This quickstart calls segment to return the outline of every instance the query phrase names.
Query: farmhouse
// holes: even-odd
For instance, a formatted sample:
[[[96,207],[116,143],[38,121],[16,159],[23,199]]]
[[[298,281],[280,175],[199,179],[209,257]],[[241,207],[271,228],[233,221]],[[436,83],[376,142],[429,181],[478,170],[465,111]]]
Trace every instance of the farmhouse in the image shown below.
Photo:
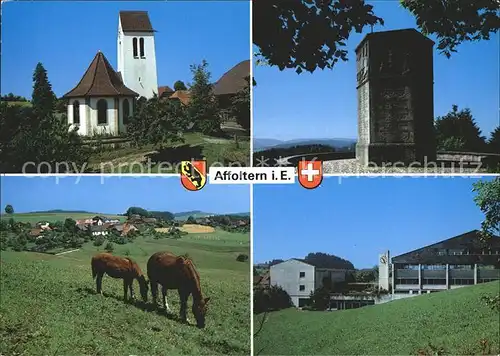
[[[90,229],[92,236],[105,236],[109,234],[106,227],[102,225],[93,225],[95,226],[90,226]]]
[[[117,47],[117,72],[112,66],[101,50],[97,53],[77,85],[62,97],[68,101],[67,108],[68,123],[71,129],[77,128],[77,132],[81,135],[90,136],[101,134],[119,135],[126,133],[129,118],[133,115],[136,100],[139,96],[149,99],[157,95],[161,98],[178,100],[185,105],[189,104],[190,98],[189,91],[175,91],[167,86],[158,86],[155,44],[155,31],[152,26],[148,13],[144,11],[120,11],[118,24]],[[230,98],[246,85],[246,79],[250,74],[250,60],[241,62],[223,75],[214,85],[214,93],[218,98],[221,104],[223,119],[228,119],[228,113],[224,110],[230,103]]]
[[[138,228],[133,225],[129,223],[125,223],[123,224],[117,224],[112,227],[114,229],[118,232],[119,232],[121,236],[125,236],[131,232],[138,231]]]

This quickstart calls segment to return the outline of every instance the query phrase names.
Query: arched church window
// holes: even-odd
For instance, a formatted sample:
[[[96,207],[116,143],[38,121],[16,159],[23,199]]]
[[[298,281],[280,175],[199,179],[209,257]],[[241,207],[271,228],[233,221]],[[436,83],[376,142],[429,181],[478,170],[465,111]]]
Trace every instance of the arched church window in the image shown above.
[[[107,124],[107,101],[104,99],[100,99],[97,103],[97,109],[98,113],[97,124],[100,125]]]
[[[124,99],[123,104],[123,124],[127,125],[129,120],[130,112],[130,108],[128,99]]]
[[[141,58],[145,58],[144,47],[144,38],[140,38],[139,40],[140,46],[140,54]]]
[[[133,55],[134,57],[138,57],[138,48],[137,39],[135,36],[133,39]]]
[[[80,124],[80,116],[79,101],[77,100],[76,99],[73,103],[73,124]]]

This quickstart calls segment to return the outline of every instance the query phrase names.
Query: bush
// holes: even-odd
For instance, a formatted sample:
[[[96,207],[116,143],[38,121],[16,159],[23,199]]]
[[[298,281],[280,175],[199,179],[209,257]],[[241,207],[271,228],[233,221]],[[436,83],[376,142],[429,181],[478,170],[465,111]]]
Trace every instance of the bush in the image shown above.
[[[330,291],[326,288],[322,287],[315,290],[315,291],[311,292],[310,298],[311,304],[312,309],[317,310],[325,310],[328,308],[330,300]]]
[[[254,313],[257,314],[268,311],[274,311],[283,309],[288,308],[294,306],[288,293],[280,287],[276,286],[272,286],[269,288],[264,289],[262,288],[258,288],[254,289]]]
[[[97,236],[93,244],[95,246],[100,246],[104,244],[105,240],[102,236]]]
[[[244,254],[239,254],[236,259],[237,261],[242,262],[248,261],[249,257],[248,255]]]
[[[499,295],[493,296],[482,296],[482,298],[481,298],[486,304],[489,307],[495,311],[496,311],[500,312],[500,293]]]
[[[112,243],[110,242],[108,242],[105,247],[105,250],[108,252],[112,252],[114,249],[114,247]]]

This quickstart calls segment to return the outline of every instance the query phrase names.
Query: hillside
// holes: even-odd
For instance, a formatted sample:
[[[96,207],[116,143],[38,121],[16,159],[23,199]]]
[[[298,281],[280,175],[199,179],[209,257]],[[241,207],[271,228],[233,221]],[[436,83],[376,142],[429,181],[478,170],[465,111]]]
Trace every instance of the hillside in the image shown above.
[[[247,217],[251,215],[249,212],[238,213],[218,214],[199,211],[185,211],[187,212],[174,213],[175,220],[186,220],[191,216],[194,218],[202,218],[210,216],[219,215],[243,216]]]
[[[347,138],[317,139],[297,139],[282,141],[274,139],[264,139],[254,138],[253,143],[253,148],[254,152],[256,152],[273,148],[289,148],[294,146],[315,145],[321,145],[330,146],[336,148],[341,148],[350,146],[357,141],[354,139]]]
[[[12,218],[16,221],[23,222],[36,223],[40,221],[46,221],[50,222],[63,221],[68,218],[71,218],[75,220],[80,219],[88,218],[97,215],[101,215],[105,216],[109,218],[114,218],[123,221],[127,218],[120,215],[113,215],[101,213],[81,212],[62,211],[56,212],[52,212],[48,211],[46,212],[20,213],[16,213],[8,215],[4,214],[0,215],[0,219],[8,219]]]
[[[28,252],[2,251],[0,265],[2,300],[0,307],[0,355],[33,355],[42,353],[49,355],[247,355],[250,351],[250,303],[248,262],[237,262],[236,257],[240,254],[250,255],[249,234],[230,233],[217,230],[210,234],[188,234],[179,239],[167,238],[158,239],[148,236],[142,236],[124,245],[115,245],[114,254],[133,258],[146,273],[146,263],[150,255],[158,251],[170,251],[178,255],[187,253],[193,261],[199,273],[204,296],[211,298],[208,311],[206,328],[201,330],[192,325],[183,325],[178,319],[180,305],[177,291],[168,291],[168,302],[175,315],[165,315],[162,309],[153,312],[150,292],[148,304],[138,301],[124,304],[122,281],[105,276],[103,280],[103,296],[95,294],[96,283],[92,278],[90,266],[91,257],[98,252],[103,252],[103,247],[96,247],[90,241],[77,251],[58,256]],[[191,296],[188,303],[188,318],[193,322]],[[134,281],[135,296],[140,299],[138,284]]]
[[[490,354],[500,354],[500,315],[488,307],[480,298],[484,295],[496,295],[499,290],[499,281],[395,301],[384,304],[342,311],[326,312],[299,311],[295,309],[289,309],[269,314],[261,332],[254,339],[255,350],[262,351],[260,355],[278,354],[283,355],[301,354],[374,355],[416,355],[418,350],[426,348],[430,344],[436,347],[443,347],[448,355],[478,355],[483,354],[480,347],[480,340],[485,339],[492,347]],[[262,314],[255,317],[255,330],[259,330]]]

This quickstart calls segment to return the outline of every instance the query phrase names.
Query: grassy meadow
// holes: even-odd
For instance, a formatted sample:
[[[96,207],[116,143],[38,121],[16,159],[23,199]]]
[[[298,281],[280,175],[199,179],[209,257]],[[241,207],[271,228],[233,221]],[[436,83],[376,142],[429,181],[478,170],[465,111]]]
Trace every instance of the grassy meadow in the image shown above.
[[[134,147],[126,147],[98,152],[92,155],[89,164],[89,169],[105,173],[179,173],[177,165],[183,160],[200,159],[205,159],[207,162],[207,168],[217,162],[228,165],[228,162],[239,162],[249,167],[250,161],[250,143],[248,139],[239,139],[237,145],[234,139],[212,137],[197,133],[188,133],[183,135],[185,143],[174,143],[166,146],[160,151],[156,149],[151,145],[146,145],[140,148]],[[166,162],[162,165],[157,163],[159,162]]]
[[[90,260],[92,255],[103,251],[103,246],[97,247],[90,242],[77,251],[58,256],[28,252],[1,251],[0,355],[39,354],[42,349],[44,354],[72,355],[133,355],[198,354],[213,355],[217,354],[246,355],[250,354],[250,262],[237,262],[236,257],[241,253],[249,255],[249,234],[230,233],[217,230],[212,233],[186,235],[179,239],[168,238],[158,239],[140,236],[132,243],[114,246],[114,254],[129,257],[137,261],[146,274],[146,261],[154,252],[167,250],[177,254],[188,254],[195,264],[200,275],[203,295],[211,298],[206,319],[206,329],[199,329],[192,325],[185,325],[178,322],[179,302],[177,291],[169,291],[168,295],[170,307],[175,313],[174,317],[165,315],[161,309],[154,312],[151,308],[151,293],[146,306],[140,301],[125,304],[122,299],[123,294],[122,281],[105,276],[103,280],[103,296],[95,294],[95,282],[91,277]],[[193,324],[194,318],[191,312],[191,296],[188,306],[188,317]],[[134,282],[135,298],[140,299],[138,284]]]
[[[498,355],[500,351],[500,314],[488,307],[480,298],[484,295],[492,296],[499,293],[500,285],[498,281],[484,284],[430,294],[357,309],[329,312],[304,311],[289,309],[267,314],[262,330],[254,337],[254,349],[256,354],[265,355],[413,355]],[[259,314],[254,320],[256,333],[261,323],[264,314]],[[485,352],[481,346],[481,340],[486,340],[490,349]],[[442,353],[437,352],[442,348]]]

